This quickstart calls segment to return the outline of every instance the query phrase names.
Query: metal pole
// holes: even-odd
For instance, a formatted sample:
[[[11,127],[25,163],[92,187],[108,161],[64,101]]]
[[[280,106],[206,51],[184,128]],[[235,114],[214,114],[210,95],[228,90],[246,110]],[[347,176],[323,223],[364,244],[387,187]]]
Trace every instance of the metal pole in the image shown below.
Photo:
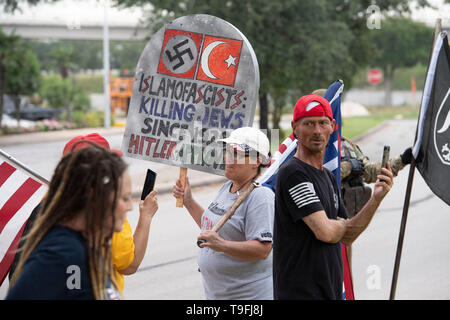
[[[22,163],[5,152],[1,149],[0,150],[0,156],[2,156],[29,173],[42,182],[48,185],[49,183],[49,181],[37,173],[33,170],[29,168]]]
[[[109,88],[110,84],[110,77],[109,44],[109,35],[108,20],[109,0],[104,0],[104,13],[103,36],[103,54],[104,76],[104,127],[109,129],[111,124],[110,115],[110,92]]]
[[[412,187],[415,169],[415,159],[413,156],[411,161],[408,180],[406,193],[405,194],[405,198],[400,229],[397,248],[395,261],[392,281],[391,286],[390,296],[389,300],[394,300],[396,291],[398,276],[401,257],[404,237],[405,233],[407,219],[409,208]]]

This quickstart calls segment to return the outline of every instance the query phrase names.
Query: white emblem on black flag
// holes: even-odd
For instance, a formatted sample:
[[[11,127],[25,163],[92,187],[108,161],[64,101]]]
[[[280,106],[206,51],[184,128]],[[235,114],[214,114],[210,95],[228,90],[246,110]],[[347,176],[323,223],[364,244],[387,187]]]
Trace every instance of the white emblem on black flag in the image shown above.
[[[450,150],[449,145],[450,141],[448,131],[450,124],[450,114],[449,110],[450,102],[449,100],[450,88],[449,88],[438,110],[435,122],[436,123],[434,133],[434,143],[436,151],[439,157],[443,164],[450,165]]]

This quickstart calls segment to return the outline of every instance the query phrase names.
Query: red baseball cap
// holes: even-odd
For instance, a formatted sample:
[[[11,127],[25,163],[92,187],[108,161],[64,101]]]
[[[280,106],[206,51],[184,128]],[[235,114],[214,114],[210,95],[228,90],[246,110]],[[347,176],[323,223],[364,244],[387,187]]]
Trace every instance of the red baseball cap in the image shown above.
[[[121,150],[115,149],[111,149],[111,151],[116,153],[120,156],[123,156],[123,154]]]
[[[320,117],[325,116],[333,120],[332,110],[328,100],[318,95],[313,94],[309,94],[301,97],[297,102],[294,109],[293,116],[293,120],[295,121],[303,117]]]
[[[89,141],[94,143],[108,150],[111,150],[108,141],[103,137],[97,133],[92,133],[85,136],[79,136],[75,137],[68,142],[65,146],[63,152],[63,156],[64,156],[70,152],[73,151],[77,150],[83,147],[89,146],[91,144],[85,143],[79,143],[74,147],[76,148],[72,149],[75,143],[79,142],[80,141]]]

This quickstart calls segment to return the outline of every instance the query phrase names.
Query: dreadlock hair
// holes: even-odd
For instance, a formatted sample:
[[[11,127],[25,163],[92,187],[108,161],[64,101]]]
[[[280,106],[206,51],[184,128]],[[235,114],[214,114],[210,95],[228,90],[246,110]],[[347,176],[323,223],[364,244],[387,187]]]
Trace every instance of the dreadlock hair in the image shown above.
[[[37,245],[50,229],[57,225],[69,222],[80,215],[84,215],[85,228],[82,233],[86,240],[87,255],[91,282],[95,299],[105,299],[107,276],[113,285],[117,288],[112,276],[112,257],[110,245],[115,223],[114,213],[122,175],[128,167],[119,155],[88,141],[81,141],[91,145],[69,153],[61,159],[56,168],[52,178],[40,212],[30,232],[27,236],[17,268],[11,280],[11,287],[17,281],[27,260]],[[112,224],[108,229],[106,226],[109,220]]]

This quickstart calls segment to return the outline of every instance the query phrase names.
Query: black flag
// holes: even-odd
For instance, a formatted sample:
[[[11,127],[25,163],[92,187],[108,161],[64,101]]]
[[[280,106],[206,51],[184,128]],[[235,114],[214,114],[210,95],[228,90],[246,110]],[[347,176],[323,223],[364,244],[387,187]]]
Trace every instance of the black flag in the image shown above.
[[[450,206],[450,54],[447,34],[444,32],[437,37],[429,66],[422,99],[421,110],[419,118],[417,139],[413,149],[413,154],[416,160],[416,166],[424,179],[432,191],[445,202]]]

